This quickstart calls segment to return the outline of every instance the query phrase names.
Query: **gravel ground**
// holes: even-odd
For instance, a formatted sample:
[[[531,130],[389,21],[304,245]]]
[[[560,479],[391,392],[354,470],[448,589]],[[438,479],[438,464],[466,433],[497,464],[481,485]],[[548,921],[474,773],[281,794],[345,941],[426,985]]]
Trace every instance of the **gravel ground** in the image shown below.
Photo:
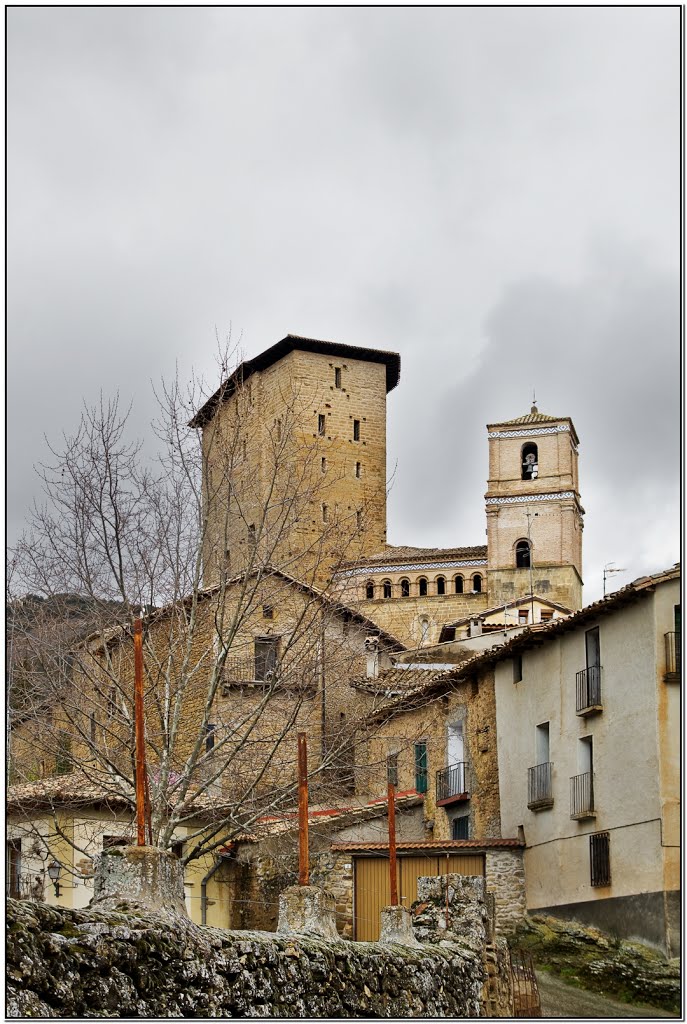
[[[536,971],[541,1000],[543,1017],[590,1018],[670,1018],[677,1019],[681,1015],[655,1008],[622,1003],[592,991],[571,986],[560,978],[548,972]]]

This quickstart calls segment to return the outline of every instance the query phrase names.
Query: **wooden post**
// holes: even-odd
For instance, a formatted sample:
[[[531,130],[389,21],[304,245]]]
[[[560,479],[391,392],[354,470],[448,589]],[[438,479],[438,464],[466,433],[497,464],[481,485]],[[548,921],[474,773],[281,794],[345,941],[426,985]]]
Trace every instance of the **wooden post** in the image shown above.
[[[299,824],[299,885],[305,886],[309,885],[308,817],[308,793],[307,770],[307,741],[305,733],[298,733],[298,802]]]
[[[141,846],[145,845],[146,801],[146,772],[143,687],[142,620],[138,617],[134,622],[135,688],[135,750],[136,786],[137,845]]]
[[[390,906],[398,906],[397,875],[396,850],[395,815],[395,787],[393,783],[389,781],[388,786],[388,817],[389,851],[390,893]]]

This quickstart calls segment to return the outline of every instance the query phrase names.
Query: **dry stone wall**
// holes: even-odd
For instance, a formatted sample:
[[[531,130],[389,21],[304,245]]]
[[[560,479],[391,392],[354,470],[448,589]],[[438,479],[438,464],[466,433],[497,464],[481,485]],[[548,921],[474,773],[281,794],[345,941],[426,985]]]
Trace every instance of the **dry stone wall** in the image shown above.
[[[373,943],[328,942],[311,938],[204,928],[181,921],[173,928],[154,914],[114,910],[60,910],[41,904],[7,901],[7,1017],[94,1017],[286,1017],[341,1018],[469,1017],[484,1015],[485,970],[482,951],[450,942],[419,949]]]

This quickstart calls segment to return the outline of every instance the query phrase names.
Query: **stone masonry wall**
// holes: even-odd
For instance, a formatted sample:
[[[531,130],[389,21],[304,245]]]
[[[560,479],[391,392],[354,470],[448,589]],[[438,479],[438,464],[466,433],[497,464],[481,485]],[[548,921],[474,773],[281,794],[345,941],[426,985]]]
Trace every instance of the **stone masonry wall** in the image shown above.
[[[487,891],[494,893],[496,934],[506,936],[511,935],[523,921],[526,911],[525,876],[522,849],[487,849],[485,866]]]
[[[415,1017],[473,1017],[482,1015],[485,974],[482,951],[455,944],[420,949],[369,943],[329,942],[303,937],[294,938],[257,932],[233,932],[181,923],[171,928],[154,915],[85,910],[69,912],[34,903],[7,901],[7,1017],[235,1017],[392,1018]]]

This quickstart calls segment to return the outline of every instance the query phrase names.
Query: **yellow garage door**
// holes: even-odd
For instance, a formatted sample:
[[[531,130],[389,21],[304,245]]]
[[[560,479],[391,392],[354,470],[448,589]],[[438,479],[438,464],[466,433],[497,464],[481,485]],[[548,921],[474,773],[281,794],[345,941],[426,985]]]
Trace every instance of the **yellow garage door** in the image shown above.
[[[355,938],[359,941],[377,941],[380,933],[380,913],[382,908],[389,905],[390,895],[389,862],[387,857],[355,857]],[[397,861],[397,882],[399,902],[409,908],[417,898],[417,881],[419,877],[444,875],[448,873],[483,876],[485,872],[484,854],[458,854],[442,855],[432,854],[416,856],[398,856]]]

